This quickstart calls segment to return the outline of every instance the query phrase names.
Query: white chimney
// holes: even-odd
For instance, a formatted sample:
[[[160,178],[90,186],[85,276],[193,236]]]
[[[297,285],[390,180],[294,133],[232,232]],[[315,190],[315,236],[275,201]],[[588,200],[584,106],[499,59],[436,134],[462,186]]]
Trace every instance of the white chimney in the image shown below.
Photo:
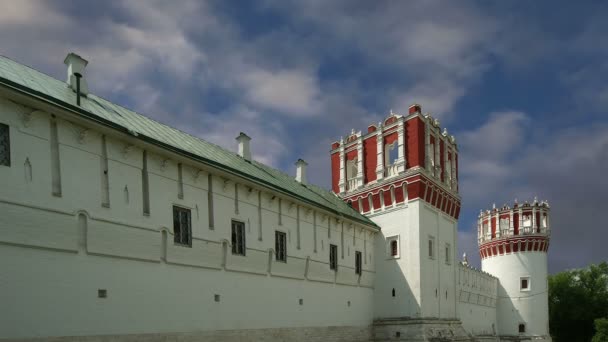
[[[66,57],[63,64],[67,65],[67,83],[73,91],[77,91],[77,78],[80,77],[80,94],[84,95],[88,95],[88,87],[85,76],[85,68],[88,63],[88,61],[84,59],[80,56],[76,54],[71,52]]]
[[[308,164],[303,160],[301,159],[297,159],[299,160],[295,163],[296,167],[296,180],[301,183],[303,184],[307,184],[306,172],[306,168]]]
[[[251,162],[251,158],[250,143],[251,138],[241,131],[239,135],[236,139],[238,143],[238,154],[246,160]]]

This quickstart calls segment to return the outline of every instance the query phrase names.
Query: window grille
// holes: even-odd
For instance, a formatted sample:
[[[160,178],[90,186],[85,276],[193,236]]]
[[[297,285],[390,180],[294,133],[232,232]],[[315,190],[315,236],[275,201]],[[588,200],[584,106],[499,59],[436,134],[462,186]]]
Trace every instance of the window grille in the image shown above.
[[[275,231],[275,248],[276,260],[279,261],[286,262],[287,260],[286,245],[286,233],[278,231]]]
[[[232,221],[232,253],[238,255],[246,255],[245,227],[245,223],[237,221]]]
[[[191,222],[191,213],[189,209],[174,206],[173,209],[174,233],[174,242],[179,245],[191,247],[192,245]]]
[[[520,333],[525,333],[526,331],[526,329],[525,324],[521,323],[520,323],[518,327],[519,334]]]
[[[330,269],[333,270],[337,270],[337,253],[338,255],[337,246],[332,244],[330,246]]]
[[[0,165],[10,166],[10,143],[9,126],[4,124],[0,124]]]
[[[357,251],[355,253],[355,273],[359,275],[361,275],[362,271],[362,256],[361,252]]]

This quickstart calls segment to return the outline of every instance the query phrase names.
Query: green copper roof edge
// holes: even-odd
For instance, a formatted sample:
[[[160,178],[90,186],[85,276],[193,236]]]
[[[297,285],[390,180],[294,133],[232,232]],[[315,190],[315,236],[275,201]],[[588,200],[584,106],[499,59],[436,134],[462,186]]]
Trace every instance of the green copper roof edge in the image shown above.
[[[162,148],[210,166],[220,169],[225,172],[247,179],[278,192],[294,197],[305,203],[322,208],[341,217],[346,217],[350,219],[372,227],[379,228],[374,222],[363,216],[357,217],[343,213],[335,209],[310,200],[283,188],[278,187],[268,182],[222,164],[179,148],[175,147],[153,138],[147,136],[141,133],[133,134],[128,128],[101,117],[79,107],[58,99],[52,96],[40,92],[0,76],[0,83],[6,87],[27,95],[37,98],[62,109],[81,115],[90,120],[117,130],[148,143],[158,146]]]

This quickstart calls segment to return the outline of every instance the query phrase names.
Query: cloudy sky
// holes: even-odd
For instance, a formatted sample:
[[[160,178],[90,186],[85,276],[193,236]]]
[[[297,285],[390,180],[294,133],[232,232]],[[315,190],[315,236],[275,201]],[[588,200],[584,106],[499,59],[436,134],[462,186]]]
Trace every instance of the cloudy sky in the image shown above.
[[[92,92],[165,123],[234,150],[236,137],[241,130],[252,137],[253,158],[294,174],[294,162],[301,157],[309,162],[312,182],[330,187],[329,144],[354,128],[360,130],[388,115],[390,109],[403,114],[411,103],[418,102],[442,122],[459,142],[463,209],[460,221],[460,247],[477,264],[475,219],[480,209],[526,199],[548,200],[552,208],[552,243],[549,255],[551,273],[608,259],[608,225],[603,218],[608,204],[608,4],[604,1],[571,2],[537,1],[532,3],[447,1],[206,1],[110,1],[89,2],[0,0],[0,53],[62,80],[65,76],[64,57],[71,50],[88,59],[87,78]]]

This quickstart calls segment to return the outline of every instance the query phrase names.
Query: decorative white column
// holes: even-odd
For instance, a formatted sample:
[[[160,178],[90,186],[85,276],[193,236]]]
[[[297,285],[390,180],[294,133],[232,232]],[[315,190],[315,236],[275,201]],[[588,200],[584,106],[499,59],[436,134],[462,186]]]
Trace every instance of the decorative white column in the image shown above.
[[[425,166],[426,170],[432,173],[433,172],[431,162],[431,158],[430,137],[430,127],[429,129],[430,121],[430,116],[427,116],[425,121],[424,119],[425,127]]]
[[[377,140],[377,165],[376,170],[377,182],[384,178],[384,158],[385,160],[384,153],[384,144],[383,139],[384,141],[382,130],[382,124],[380,121],[378,125],[377,136],[376,134]]]
[[[496,225],[496,238],[500,238],[501,237],[500,220],[499,214],[498,212],[494,212],[493,215],[495,219]]]
[[[363,173],[364,169],[363,146],[363,141],[361,132],[358,133],[357,148],[357,168],[356,183],[357,188],[363,187],[364,183],[364,178]]]
[[[406,163],[404,149],[404,123],[402,119],[399,119],[398,128],[397,127],[398,141],[398,158],[395,162],[396,167],[397,169],[397,173],[401,173],[405,172],[405,167]]]
[[[340,163],[340,168],[339,172],[340,176],[339,181],[339,189],[340,193],[344,193],[346,190],[346,184],[345,163],[344,145],[344,141],[342,137],[341,136],[340,143],[340,149],[339,153]]]

